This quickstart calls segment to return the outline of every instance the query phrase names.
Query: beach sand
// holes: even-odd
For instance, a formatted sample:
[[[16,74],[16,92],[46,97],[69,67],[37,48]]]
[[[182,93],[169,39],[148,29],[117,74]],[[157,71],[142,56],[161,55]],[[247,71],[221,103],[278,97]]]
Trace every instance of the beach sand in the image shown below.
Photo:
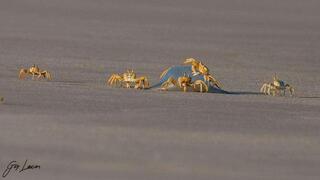
[[[29,164],[39,164],[41,169],[28,170],[20,173],[13,171],[4,179],[53,179],[85,180],[89,179],[114,180],[174,180],[178,179],[191,180],[317,180],[320,176],[320,73],[320,2],[315,0],[262,0],[203,0],[198,1],[188,0],[163,1],[149,0],[53,0],[0,0],[0,95],[6,99],[0,106],[0,171],[2,175],[9,162],[14,160],[21,164],[27,159]],[[188,56],[202,60],[221,83],[224,89],[235,94],[160,92],[154,89],[144,91],[113,88],[105,86],[105,79],[112,74],[124,72],[127,68],[134,69],[140,76],[147,75],[152,84],[157,84],[161,71],[173,65],[180,65]],[[274,73],[296,89],[296,97],[274,97],[257,94],[262,84],[271,81]],[[53,73],[53,81],[18,80],[18,69],[27,67],[37,63],[42,68]]]

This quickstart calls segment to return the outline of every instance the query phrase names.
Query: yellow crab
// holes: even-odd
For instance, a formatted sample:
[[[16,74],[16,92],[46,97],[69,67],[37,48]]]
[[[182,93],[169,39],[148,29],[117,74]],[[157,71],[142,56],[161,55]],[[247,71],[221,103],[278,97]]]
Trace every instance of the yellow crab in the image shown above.
[[[149,88],[149,82],[147,77],[145,76],[144,76],[137,78],[136,73],[132,70],[127,70],[127,72],[122,74],[123,75],[117,74],[112,74],[108,80],[107,79],[107,84],[111,86],[115,86],[120,85],[120,87],[130,88],[134,87],[136,89],[145,89]]]
[[[221,83],[214,78],[210,73],[208,67],[203,64],[202,62],[197,60],[193,58],[187,58],[184,62],[184,64],[191,64],[191,68],[193,76],[200,75],[198,74],[203,75],[204,80],[207,82],[213,83],[212,84],[213,86],[217,86],[218,88],[222,88],[222,87]]]
[[[51,80],[52,78],[50,73],[46,70],[40,70],[40,69],[37,65],[33,65],[28,69],[23,69],[25,68],[20,69],[19,74],[19,79],[25,79],[27,75],[31,75],[33,80],[36,76],[38,80],[39,79],[42,77],[48,79],[46,80]]]
[[[266,95],[270,95],[274,96],[278,95],[281,96],[285,96],[285,94],[287,90],[289,91],[291,96],[293,96],[295,91],[293,87],[291,85],[287,84],[282,80],[278,79],[279,78],[275,75],[273,78],[273,82],[271,83],[264,83],[261,88],[260,91],[260,92],[265,94]]]
[[[171,87],[174,86],[179,88],[185,92],[189,91],[188,90],[188,87],[190,87],[194,90],[192,91],[201,92],[208,92],[209,89],[205,82],[201,80],[196,80],[193,82],[192,83],[192,79],[190,76],[186,76],[184,73],[184,75],[180,77],[176,80],[172,77],[168,78],[168,80],[164,82],[161,86],[161,90],[167,90]]]

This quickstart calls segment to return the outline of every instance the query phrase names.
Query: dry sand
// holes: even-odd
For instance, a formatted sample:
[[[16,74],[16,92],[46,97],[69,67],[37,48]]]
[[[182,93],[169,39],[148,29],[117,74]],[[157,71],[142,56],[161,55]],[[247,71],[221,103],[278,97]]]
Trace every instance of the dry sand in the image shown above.
[[[320,73],[320,2],[316,0],[207,0],[203,1],[185,0],[164,1],[150,0],[28,0],[0,0],[0,95],[6,99],[0,106],[0,174],[12,159],[23,163],[27,158],[31,164],[41,164],[41,169],[10,173],[5,179],[65,179],[153,180],[203,180],[302,180],[318,180],[320,176]],[[155,90],[141,91],[111,88],[104,85],[105,78],[112,73],[124,71],[128,68],[133,68],[141,75],[148,75],[152,83],[156,83],[162,70],[171,65],[181,64],[185,57],[193,57],[203,60],[227,90],[238,93],[238,95],[161,92]],[[296,88],[298,97],[269,97],[255,94],[263,82],[270,81],[274,72]],[[34,64],[53,72],[53,82],[27,80],[22,82],[17,79],[17,69]]]

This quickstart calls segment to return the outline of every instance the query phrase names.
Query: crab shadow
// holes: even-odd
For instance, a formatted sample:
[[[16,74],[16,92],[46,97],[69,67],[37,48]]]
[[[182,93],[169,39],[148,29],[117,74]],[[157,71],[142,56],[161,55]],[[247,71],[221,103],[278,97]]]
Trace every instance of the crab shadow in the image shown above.
[[[221,89],[213,87],[210,87],[208,93],[220,94],[235,95],[265,95],[262,93],[258,92],[242,91],[228,91]]]
[[[207,93],[221,94],[232,95],[264,95],[263,93],[259,92],[243,91],[229,91],[221,89],[216,87],[210,86],[208,91]],[[148,89],[151,89],[160,88],[162,83],[157,83],[159,84],[153,85],[153,86]],[[176,88],[172,88],[169,90],[174,91],[178,91],[180,90]]]
[[[320,99],[320,96],[302,96],[298,98],[307,99]]]
[[[228,94],[235,95],[264,95],[264,94],[260,92],[256,92],[244,91],[228,91]]]

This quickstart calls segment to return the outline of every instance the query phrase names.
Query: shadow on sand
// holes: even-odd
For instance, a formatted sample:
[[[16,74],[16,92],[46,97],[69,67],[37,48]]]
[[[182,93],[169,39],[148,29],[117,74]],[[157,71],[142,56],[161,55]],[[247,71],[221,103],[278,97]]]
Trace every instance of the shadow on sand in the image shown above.
[[[320,99],[320,96],[302,96],[300,97],[297,98],[310,99]]]
[[[224,94],[235,95],[263,95],[263,93],[258,92],[242,91],[228,91],[214,87],[210,87],[208,93]]]
[[[257,92],[242,91],[233,91],[235,92],[228,91],[228,94],[235,95],[265,95],[263,93]]]
[[[242,91],[228,91],[214,87],[211,86],[209,89],[210,90],[206,93],[222,94],[235,95],[265,95],[262,93],[258,92]],[[160,90],[160,84],[157,84],[149,88],[150,89],[159,88]],[[168,91],[180,91],[179,89],[175,88],[170,88],[172,89]]]

